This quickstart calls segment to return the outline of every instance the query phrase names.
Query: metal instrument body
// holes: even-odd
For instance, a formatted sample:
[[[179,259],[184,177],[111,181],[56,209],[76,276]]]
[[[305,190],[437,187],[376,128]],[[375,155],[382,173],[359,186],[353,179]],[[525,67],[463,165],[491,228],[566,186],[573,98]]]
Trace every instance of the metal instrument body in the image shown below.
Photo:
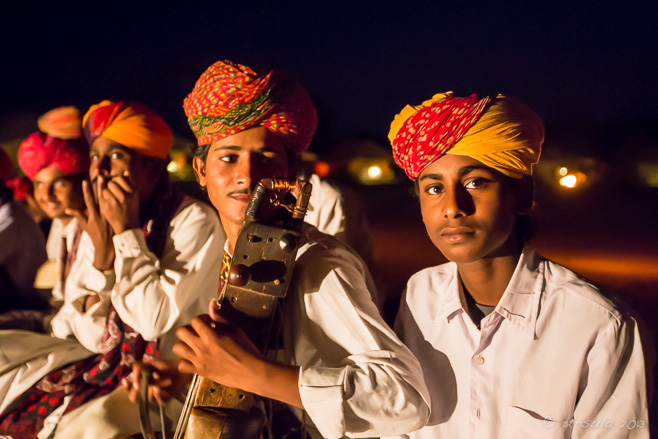
[[[284,298],[291,280],[295,260],[300,241],[303,222],[311,192],[311,184],[300,179],[293,183],[286,180],[264,179],[256,187],[246,212],[244,224],[236,243],[227,282],[219,298],[223,314],[232,322],[242,328],[261,352],[266,353],[270,340],[276,307],[280,299]],[[261,412],[255,405],[258,396],[235,388],[230,388],[201,377],[195,376],[183,410],[174,438],[181,439],[258,438],[263,429],[264,419]]]

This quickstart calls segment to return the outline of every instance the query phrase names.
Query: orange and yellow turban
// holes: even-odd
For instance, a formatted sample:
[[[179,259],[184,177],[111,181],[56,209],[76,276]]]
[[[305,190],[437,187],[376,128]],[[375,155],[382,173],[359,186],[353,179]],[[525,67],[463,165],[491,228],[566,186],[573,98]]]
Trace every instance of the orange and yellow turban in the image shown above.
[[[309,146],[317,125],[317,112],[305,89],[299,84],[280,81],[275,71],[260,76],[248,67],[228,61],[218,61],[210,66],[198,79],[193,90],[186,98],[183,105],[190,127],[197,139],[198,145],[207,145],[216,140],[233,135],[250,128],[262,126],[285,137],[287,146],[297,154],[301,154]]]
[[[431,99],[418,106],[406,106],[393,120],[389,134],[395,161],[405,172],[410,179],[415,180],[424,168],[445,154],[468,156],[512,178],[518,178],[532,174],[532,167],[539,159],[544,138],[544,130],[542,121],[534,111],[518,100],[503,96],[479,98],[476,94],[466,98],[454,97],[451,92],[435,94]]]
[[[44,114],[38,120],[39,132],[33,133],[21,142],[18,152],[18,164],[25,174],[31,181],[42,168],[50,167],[57,168],[66,174],[89,173],[89,147],[82,135],[81,123],[79,111],[74,107],[59,107]]]
[[[104,100],[98,104],[92,105],[84,116],[82,122],[85,134],[90,145],[99,137],[104,137],[147,156],[163,159],[167,157],[172,145],[173,139],[172,133],[164,119],[143,104],[126,102],[115,102]]]

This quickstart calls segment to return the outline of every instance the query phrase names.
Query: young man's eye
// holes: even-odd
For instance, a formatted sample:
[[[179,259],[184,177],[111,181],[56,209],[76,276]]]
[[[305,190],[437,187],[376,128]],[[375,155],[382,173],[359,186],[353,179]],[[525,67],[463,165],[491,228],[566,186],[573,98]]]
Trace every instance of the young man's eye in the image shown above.
[[[119,152],[113,152],[111,155],[111,159],[114,160],[123,160],[125,156],[123,153]]]
[[[425,190],[426,193],[430,195],[437,195],[443,192],[443,186],[437,185],[430,185],[432,186],[428,186]]]
[[[483,178],[475,178],[468,180],[464,185],[465,188],[470,189],[477,189],[482,187],[486,185],[488,181],[489,180],[487,180]]]
[[[54,182],[53,187],[56,189],[63,189],[68,187],[69,185],[69,183],[65,180],[58,180]]]
[[[100,156],[97,154],[90,154],[90,160],[93,162],[98,160]]]
[[[219,160],[223,162],[232,164],[233,163],[237,162],[238,156],[239,155],[233,154],[228,154],[219,157]]]

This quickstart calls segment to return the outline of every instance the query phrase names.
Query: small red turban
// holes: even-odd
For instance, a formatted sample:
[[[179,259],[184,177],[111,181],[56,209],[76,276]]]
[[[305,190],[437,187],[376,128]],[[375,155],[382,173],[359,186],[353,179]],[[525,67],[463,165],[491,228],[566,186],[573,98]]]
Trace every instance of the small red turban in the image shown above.
[[[79,137],[81,133],[79,113],[74,107],[61,107],[50,111],[39,118],[39,128],[43,131],[32,133],[21,143],[18,153],[18,162],[25,175],[32,180],[39,171],[47,167],[54,167],[62,171],[66,174],[89,173],[89,147],[84,138]]]
[[[0,180],[3,181],[7,180],[12,176],[13,165],[11,160],[7,153],[0,146]]]
[[[155,157],[162,159],[166,158],[172,145],[173,139],[172,133],[164,119],[143,104],[124,102],[114,102],[105,100],[91,107],[83,117],[83,126],[85,135],[91,146],[98,137],[103,137],[118,143],[125,147],[136,151],[146,156]]]
[[[183,105],[190,127],[197,139],[198,145],[205,145],[248,129],[261,126],[286,137],[286,145],[298,155],[309,147],[317,125],[317,115],[316,110],[308,94],[300,84],[280,81],[275,71],[260,76],[248,67],[228,61],[218,61],[209,67],[198,79],[193,90],[186,98]]]

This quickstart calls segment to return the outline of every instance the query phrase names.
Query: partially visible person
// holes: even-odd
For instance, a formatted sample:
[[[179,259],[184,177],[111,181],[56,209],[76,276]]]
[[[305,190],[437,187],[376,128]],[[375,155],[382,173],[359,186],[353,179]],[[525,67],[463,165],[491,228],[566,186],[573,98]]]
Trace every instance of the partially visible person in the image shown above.
[[[4,150],[0,148],[0,244],[0,299],[0,312],[22,309],[43,309],[48,307],[48,301],[37,292],[33,286],[36,273],[40,265],[46,260],[45,243],[44,236],[36,223],[22,205],[13,200],[13,189],[6,184],[13,172],[13,165],[10,158]]]
[[[183,195],[169,184],[166,168],[172,135],[165,121],[149,108],[139,103],[103,101],[89,109],[83,118],[83,129],[90,146],[90,183],[86,181],[82,185],[86,211],[69,208],[66,213],[74,215],[89,239],[81,241],[78,256],[81,263],[69,273],[65,293],[67,300],[53,320],[53,333],[58,337],[75,337],[88,351],[99,353],[81,359],[55,352],[49,353],[47,363],[40,358],[39,367],[30,367],[37,359],[13,369],[0,378],[0,434],[25,437],[81,438],[122,437],[140,432],[138,410],[128,400],[119,383],[130,372],[133,363],[147,359],[174,360],[175,331],[206,310],[209,299],[217,295],[222,244],[224,237],[216,212],[209,206]],[[173,399],[166,408],[169,419],[177,419],[181,403]],[[101,333],[91,316],[104,317]]]
[[[80,239],[88,239],[87,235],[83,236],[80,224],[66,209],[83,210],[84,206],[82,190],[82,181],[86,179],[89,171],[89,146],[82,133],[81,117],[76,107],[59,107],[48,112],[38,119],[39,132],[33,133],[22,142],[18,151],[18,162],[25,176],[31,180],[33,198],[41,211],[45,213],[52,221],[46,245],[48,260],[47,264],[41,267],[39,283],[41,287],[50,285],[52,289],[52,303],[56,309],[63,303],[66,280],[76,260]],[[50,273],[54,275],[52,279],[45,279]]]
[[[13,188],[14,200],[21,203],[39,226],[43,235],[47,237],[49,234],[51,226],[51,220],[39,206],[34,197],[32,183],[28,177],[23,175],[11,179],[7,182],[7,186]]]
[[[635,319],[604,296],[597,287],[566,268],[540,256],[527,243],[533,232],[532,215],[534,188],[531,172],[539,159],[544,136],[543,122],[534,111],[518,100],[504,96],[463,98],[444,92],[418,106],[406,106],[391,124],[390,137],[396,162],[415,183],[426,230],[435,247],[451,262],[420,271],[409,280],[396,323],[397,332],[420,360],[431,395],[431,417],[424,428],[403,437],[412,439],[447,438],[649,438],[645,359]]]
[[[313,437],[369,437],[391,432],[406,432],[422,426],[429,415],[425,388],[417,361],[384,322],[371,298],[374,285],[362,260],[350,249],[334,237],[322,233],[310,225],[305,225],[290,287],[281,305],[281,330],[283,343],[278,360],[262,356],[241,330],[226,320],[212,303],[208,314],[197,318],[177,333],[181,341],[173,348],[180,357],[179,370],[184,373],[195,373],[220,383],[292,405]],[[199,180],[219,214],[227,234],[222,272],[226,274],[252,191],[262,178],[294,178],[301,152],[308,148],[317,123],[316,111],[305,90],[298,84],[281,77],[275,72],[259,75],[248,67],[220,60],[204,71],[184,103],[184,109],[199,146],[194,150],[194,167]]]

